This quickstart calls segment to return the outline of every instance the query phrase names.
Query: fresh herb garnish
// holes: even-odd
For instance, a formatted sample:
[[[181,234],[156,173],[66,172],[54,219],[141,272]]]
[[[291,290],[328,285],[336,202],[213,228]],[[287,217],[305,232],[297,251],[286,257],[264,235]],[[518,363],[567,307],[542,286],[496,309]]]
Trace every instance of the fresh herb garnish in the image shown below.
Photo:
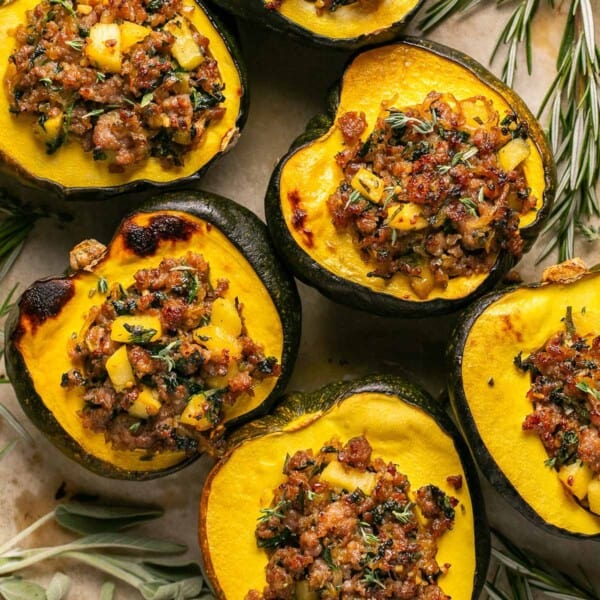
[[[456,167],[460,163],[470,166],[468,161],[472,158],[478,154],[479,150],[476,146],[472,146],[465,150],[455,153],[451,160],[450,164],[446,165],[438,165],[437,170],[442,174],[448,173],[452,167]]]
[[[392,513],[398,522],[405,524],[409,523],[410,521],[414,519],[414,515],[413,511],[414,503],[409,502],[400,510],[393,510]]]
[[[365,569],[363,578],[361,580],[366,584],[371,587],[376,586],[385,589],[385,584],[381,580],[377,570]]]
[[[468,213],[473,216],[478,216],[477,207],[477,203],[474,202],[472,198],[468,197],[463,197],[465,198],[460,198],[459,201],[466,208]]]
[[[153,92],[149,92],[149,93],[144,94],[140,102],[140,107],[144,108],[152,102],[154,98]]]
[[[123,326],[130,335],[130,343],[143,345],[149,343],[156,334],[158,330],[151,328],[145,328],[140,325],[133,325],[125,323]]]
[[[82,40],[70,40],[65,43],[69,46],[74,50],[80,52],[82,51],[84,43]]]
[[[256,519],[261,522],[266,522],[273,517],[284,518],[284,512],[289,506],[289,501],[282,499],[274,506],[268,508],[260,509],[261,516]]]
[[[348,200],[343,208],[346,209],[352,204],[356,204],[362,200],[366,200],[359,191],[352,189],[350,193],[349,192]]]
[[[385,119],[386,124],[390,125],[394,129],[402,129],[409,126],[419,133],[424,135],[433,132],[434,126],[432,121],[422,120],[415,117],[411,117],[402,112],[402,111],[391,109],[388,116]]]
[[[181,345],[182,341],[180,338],[171,342],[166,346],[156,353],[150,356],[154,359],[165,361],[168,371],[172,371],[175,367],[175,361],[170,354],[171,352],[175,350]]]
[[[57,4],[63,7],[71,16],[76,17],[76,14],[73,8],[73,4],[72,4],[71,0],[50,0],[50,4]]]

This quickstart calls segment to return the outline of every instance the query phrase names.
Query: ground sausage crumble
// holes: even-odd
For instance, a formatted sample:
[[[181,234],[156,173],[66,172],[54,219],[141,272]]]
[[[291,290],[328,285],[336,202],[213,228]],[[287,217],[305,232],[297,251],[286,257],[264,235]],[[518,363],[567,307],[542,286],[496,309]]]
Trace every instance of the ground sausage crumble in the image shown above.
[[[287,459],[284,466],[285,482],[280,485],[269,508],[263,509],[256,531],[257,546],[267,549],[269,560],[266,569],[267,585],[263,591],[252,590],[246,595],[247,600],[309,598],[334,599],[368,598],[373,599],[392,598],[450,600],[438,584],[438,579],[450,568],[449,564],[439,565],[436,560],[437,540],[454,525],[456,501],[434,485],[423,486],[413,494],[407,477],[399,471],[396,465],[371,456],[372,450],[366,437],[351,438],[344,446],[337,440],[330,441],[316,453],[311,450],[299,451]],[[456,486],[462,485],[462,479],[456,475],[452,480]]]
[[[208,126],[224,117],[224,86],[218,65],[210,51],[208,38],[195,29],[181,0],[104,0],[44,0],[27,14],[26,23],[15,29],[16,47],[11,56],[5,82],[11,111],[15,116],[32,115],[36,118],[35,130],[49,153],[54,153],[70,139],[76,139],[95,160],[106,160],[113,172],[142,165],[149,157],[157,157],[166,168],[182,165],[186,154],[197,146]]]
[[[532,196],[521,165],[529,152],[527,125],[510,113],[501,119],[489,99],[479,96],[459,101],[451,95],[431,92],[420,105],[399,109],[385,106],[370,134],[362,141],[368,125],[363,113],[348,112],[341,115],[337,123],[346,147],[335,157],[345,177],[328,200],[328,208],[336,231],[349,233],[369,269],[368,276],[390,280],[397,274],[405,274],[418,298],[427,298],[434,288],[445,288],[451,278],[489,272],[500,250],[506,251],[518,258],[524,249],[519,230],[519,216],[535,209],[537,200]],[[505,152],[505,164],[520,159],[514,167],[506,170],[501,166],[500,151]]]
[[[565,328],[551,336],[543,347],[524,358],[519,354],[515,359],[516,367],[531,374],[531,385],[527,395],[533,406],[533,411],[524,420],[522,429],[538,434],[548,454],[546,465],[557,470],[567,488],[573,492],[584,506],[589,507],[588,491],[590,485],[597,487],[600,476],[600,337],[589,333],[582,335],[577,332],[574,323],[572,308],[568,307],[564,320]],[[581,492],[577,480],[585,481]]]
[[[85,427],[104,434],[113,447],[126,450],[143,449],[151,453],[168,450],[183,450],[194,454],[209,438],[212,442],[221,435],[225,407],[231,406],[244,394],[252,395],[256,384],[266,378],[278,377],[281,370],[276,358],[265,356],[263,347],[249,336],[245,323],[242,304],[228,294],[229,280],[219,279],[213,287],[209,278],[209,265],[201,255],[189,252],[182,258],[164,258],[156,268],[138,270],[134,275],[134,283],[127,289],[101,279],[92,294],[105,296],[104,301],[92,308],[81,333],[74,334],[69,351],[74,367],[62,375],[62,386],[70,388],[82,388],[85,405],[79,414]],[[219,310],[227,309],[236,331],[227,339],[213,320],[219,303]],[[130,336],[123,341],[114,341],[118,321]],[[116,375],[108,362],[125,349],[126,354],[120,358]],[[139,319],[148,317],[155,319],[153,328]],[[133,376],[124,382],[119,374],[124,370]],[[229,342],[221,344],[222,335]]]

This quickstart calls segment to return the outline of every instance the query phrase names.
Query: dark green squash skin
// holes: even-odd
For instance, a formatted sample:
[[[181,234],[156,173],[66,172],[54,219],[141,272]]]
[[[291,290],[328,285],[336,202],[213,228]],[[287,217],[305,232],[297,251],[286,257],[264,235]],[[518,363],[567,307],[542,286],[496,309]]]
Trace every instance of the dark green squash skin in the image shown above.
[[[266,219],[277,249],[295,276],[307,284],[318,289],[322,294],[337,302],[357,309],[384,316],[414,318],[451,313],[458,310],[492,289],[518,261],[507,252],[501,252],[485,280],[475,290],[465,297],[453,299],[438,298],[419,302],[400,299],[389,294],[380,293],[345,279],[331,272],[315,261],[296,243],[289,230],[281,210],[280,193],[280,178],[284,166],[296,151],[324,135],[333,125],[338,107],[343,74],[337,88],[331,92],[327,101],[326,112],[311,119],[304,133],[295,140],[289,151],[279,162],[270,180],[265,200]],[[543,159],[545,174],[545,191],[536,219],[528,226],[520,229],[524,244],[524,253],[530,248],[539,234],[552,206],[556,184],[556,170],[552,154],[543,131],[535,118],[520,98],[502,82],[481,65],[465,54],[434,42],[406,37],[399,42],[427,50],[434,54],[456,63],[479,78],[492,90],[507,98],[510,104],[529,123],[529,132]]]
[[[534,290],[542,288],[543,284],[536,283],[525,286],[511,286],[499,291],[492,292],[479,299],[461,314],[457,325],[452,335],[447,351],[448,392],[454,417],[481,471],[489,482],[514,509],[535,525],[551,534],[589,540],[600,540],[600,535],[591,536],[572,532],[546,522],[529,504],[506,476],[487,449],[480,435],[464,392],[462,370],[465,345],[471,329],[478,318],[488,307],[505,295],[521,287]]]
[[[420,0],[415,7],[386,29],[352,38],[332,38],[315,33],[309,29],[305,28],[283,16],[279,11],[265,8],[264,0],[210,0],[215,4],[238,17],[249,20],[269,28],[280,33],[291,36],[301,43],[326,46],[341,50],[354,50],[378,43],[383,43],[395,39],[399,36],[415,14],[419,11],[425,0]]]
[[[67,187],[53,181],[42,178],[36,179],[12,162],[10,156],[0,156],[0,187],[22,202],[34,201],[45,204],[48,200],[85,201],[94,201],[108,199],[117,195],[138,193],[144,198],[149,198],[149,192],[158,193],[197,186],[207,169],[219,158],[235,146],[235,139],[224,151],[220,151],[199,170],[188,176],[165,182],[159,182],[143,179],[136,180],[120,185],[97,188],[79,187]],[[222,38],[240,77],[240,85],[242,92],[240,96],[240,108],[235,125],[240,134],[245,124],[248,116],[250,98],[247,77],[247,72],[241,51],[231,29],[209,8],[204,0],[195,0]]]
[[[419,385],[404,377],[385,375],[372,375],[351,381],[335,382],[313,392],[291,392],[282,397],[273,411],[260,419],[250,422],[232,432],[227,436],[229,454],[245,441],[282,430],[287,423],[308,414],[327,411],[348,397],[356,394],[368,392],[396,396],[398,400],[419,408],[431,416],[443,431],[452,438],[457,453],[464,468],[466,483],[472,501],[474,516],[476,571],[471,600],[476,600],[483,588],[489,564],[490,550],[490,532],[486,516],[484,501],[476,468],[468,448],[459,431],[445,411],[441,403],[436,403],[428,393]]]
[[[285,388],[292,372],[299,346],[301,327],[301,305],[295,282],[283,268],[277,258],[268,236],[265,225],[249,210],[228,199],[207,192],[191,191],[179,191],[158,196],[131,214],[167,210],[183,211],[211,223],[224,233],[254,269],[267,289],[280,316],[284,335],[280,377],[274,389],[259,407],[225,424],[229,429],[267,413]],[[20,300],[10,314],[5,327],[5,359],[7,374],[23,410],[34,424],[59,450],[86,468],[102,476],[120,479],[142,481],[164,476],[183,468],[201,456],[200,452],[167,469],[156,471],[130,471],[118,468],[85,452],[75,440],[67,434],[36,391],[25,362],[13,340],[18,333]],[[40,281],[64,280],[69,278],[53,277]]]

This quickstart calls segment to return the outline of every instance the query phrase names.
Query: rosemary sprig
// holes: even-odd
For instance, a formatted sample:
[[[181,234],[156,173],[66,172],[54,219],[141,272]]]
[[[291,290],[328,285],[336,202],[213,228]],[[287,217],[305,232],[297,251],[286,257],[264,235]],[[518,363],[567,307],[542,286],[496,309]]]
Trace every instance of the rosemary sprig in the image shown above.
[[[600,136],[600,51],[594,37],[594,20],[590,0],[572,0],[557,60],[557,75],[541,105],[540,115],[547,111],[550,117],[548,133],[557,164],[558,176],[557,198],[544,231],[552,233],[552,238],[542,253],[541,259],[557,247],[560,261],[573,257],[575,237],[578,225],[586,238],[586,223],[592,216],[600,216],[600,207],[596,193],[599,178]]]
[[[36,221],[45,214],[31,208],[30,206],[18,204],[16,201],[0,192],[0,282],[10,269],[18,256],[28,235],[33,228]]]
[[[550,567],[531,555],[522,551],[506,538],[494,531],[495,541],[492,551],[493,561],[485,588],[483,599],[490,598],[494,600],[511,600],[519,598],[533,598],[532,590],[537,590],[542,593],[542,597],[557,598],[564,600],[600,600],[600,594],[589,585],[584,586],[578,583],[569,576]]]
[[[39,562],[58,557],[70,559],[93,567],[137,589],[145,600],[166,600],[207,599],[211,597],[204,589],[198,563],[174,561],[172,557],[185,551],[185,546],[168,541],[121,533],[123,529],[162,516],[162,510],[139,507],[118,507],[83,503],[73,501],[59,505],[52,511],[42,517],[0,547],[0,596],[8,598],[51,599],[60,600],[70,588],[70,579],[63,574],[55,576],[46,590],[37,583],[16,577],[15,573]],[[68,543],[56,546],[18,550],[13,549],[24,539],[53,519],[64,528],[83,536]],[[110,581],[102,586],[100,598],[107,600],[113,597],[114,585]]]

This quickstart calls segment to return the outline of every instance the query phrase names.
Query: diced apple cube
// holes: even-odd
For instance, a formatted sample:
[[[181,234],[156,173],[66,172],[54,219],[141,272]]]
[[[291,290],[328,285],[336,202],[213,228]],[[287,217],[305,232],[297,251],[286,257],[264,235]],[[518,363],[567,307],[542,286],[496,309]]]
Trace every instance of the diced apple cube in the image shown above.
[[[128,412],[131,416],[142,419],[146,419],[150,416],[156,415],[160,411],[161,403],[157,396],[157,392],[145,386],[143,386],[138,396],[131,406],[129,407]]]
[[[568,465],[563,465],[558,472],[558,477],[566,488],[569,491],[580,500],[584,499],[588,492],[588,487],[593,477],[593,472],[588,466],[578,461]]]
[[[198,67],[204,60],[204,55],[202,50],[195,40],[190,26],[188,20],[183,17],[178,16],[166,23],[164,29],[173,35],[175,40],[171,48],[171,53],[183,69],[190,71]]]
[[[200,431],[205,431],[211,428],[212,425],[206,413],[206,397],[204,393],[200,393],[192,396],[189,401],[180,418],[180,422],[191,426]]]
[[[388,205],[388,225],[394,229],[401,231],[412,231],[422,229],[428,227],[428,221],[423,217],[421,207],[415,203],[409,202],[407,203],[397,203]]]
[[[63,131],[64,114],[61,110],[58,114],[47,119],[43,123],[37,122],[35,128],[35,133],[39,138],[42,141],[46,144],[50,145],[57,141]]]
[[[127,52],[131,47],[145,39],[153,31],[149,28],[130,21],[125,21],[119,25],[120,32],[121,50],[123,52]]]
[[[590,511],[595,514],[600,516],[600,479],[595,478],[590,481],[587,490],[588,503]]]
[[[384,184],[383,180],[369,170],[361,167],[354,176],[351,182],[351,186],[362,195],[372,201],[377,203],[381,202],[384,190]]]
[[[219,298],[214,301],[212,306],[210,323],[195,330],[194,335],[195,339],[210,351],[215,352],[219,352],[223,350],[228,350],[231,356],[239,355],[240,351],[240,345],[238,338],[241,333],[242,326],[240,317],[234,303],[227,299],[223,298]]]
[[[348,467],[335,459],[327,465],[321,474],[321,480],[326,482],[331,486],[337,489],[344,489],[348,491],[353,491],[359,487],[365,494],[369,495],[373,492],[376,482],[376,475],[370,472]]]
[[[525,160],[527,159],[531,152],[529,144],[526,140],[519,138],[515,138],[509,142],[498,151],[498,160],[501,168],[505,171],[510,171],[514,169]]]
[[[127,355],[127,346],[121,346],[106,360],[106,370],[113,386],[118,393],[135,385],[135,377]]]
[[[97,68],[110,73],[120,73],[122,61],[120,26],[115,23],[96,23],[91,27],[84,51],[86,55],[89,59]]]
[[[111,340],[128,344],[135,344],[146,343],[160,339],[162,335],[162,325],[159,317],[151,315],[123,315],[118,317],[113,321],[111,329]]]

